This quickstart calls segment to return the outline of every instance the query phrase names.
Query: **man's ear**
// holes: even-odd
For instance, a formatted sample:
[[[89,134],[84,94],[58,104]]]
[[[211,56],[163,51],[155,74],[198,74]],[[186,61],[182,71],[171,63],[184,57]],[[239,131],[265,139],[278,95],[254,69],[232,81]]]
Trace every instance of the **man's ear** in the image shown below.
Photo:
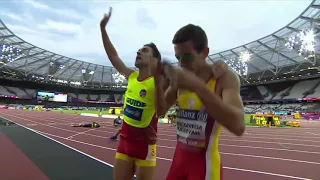
[[[203,50],[201,55],[203,59],[207,58],[209,54],[209,48],[208,47]]]

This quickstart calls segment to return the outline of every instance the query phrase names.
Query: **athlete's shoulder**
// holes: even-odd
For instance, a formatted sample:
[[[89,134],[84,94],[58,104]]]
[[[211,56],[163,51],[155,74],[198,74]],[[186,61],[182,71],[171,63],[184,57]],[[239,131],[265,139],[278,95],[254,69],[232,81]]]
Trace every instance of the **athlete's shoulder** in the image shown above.
[[[136,78],[139,74],[139,72],[135,71],[133,71],[129,74],[128,79],[128,80],[134,78]]]
[[[231,70],[229,70],[226,72],[217,79],[217,84],[218,82],[219,86],[223,88],[228,87],[236,87],[240,86],[240,80],[239,75],[235,72]]]

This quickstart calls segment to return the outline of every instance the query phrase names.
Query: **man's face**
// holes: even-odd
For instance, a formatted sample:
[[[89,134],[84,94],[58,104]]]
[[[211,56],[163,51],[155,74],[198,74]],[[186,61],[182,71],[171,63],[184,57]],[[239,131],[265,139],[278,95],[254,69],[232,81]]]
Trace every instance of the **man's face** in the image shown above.
[[[138,68],[142,67],[149,66],[152,58],[153,57],[152,50],[151,48],[147,46],[144,46],[138,50],[137,53],[135,64],[136,67]]]
[[[174,45],[175,55],[179,62],[179,65],[185,70],[186,70],[194,72],[198,71],[199,63],[200,61],[201,63],[204,56],[202,55],[205,53],[199,53],[194,49],[192,41],[189,41],[179,44]]]

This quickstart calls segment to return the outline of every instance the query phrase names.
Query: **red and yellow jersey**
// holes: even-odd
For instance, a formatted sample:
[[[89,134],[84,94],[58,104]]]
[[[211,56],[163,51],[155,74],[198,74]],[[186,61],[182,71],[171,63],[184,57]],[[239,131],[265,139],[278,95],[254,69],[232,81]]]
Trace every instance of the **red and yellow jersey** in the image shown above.
[[[124,112],[123,119],[124,121],[122,127],[121,137],[134,140],[143,140],[152,144],[156,143],[157,131],[157,119],[155,111],[154,96],[154,78],[150,77],[142,81],[137,80],[138,76],[138,72],[133,72],[128,79],[128,86],[125,94],[124,105]]]
[[[197,95],[193,92],[185,90],[179,90],[178,95],[178,105],[179,109],[176,116],[177,136],[178,140],[177,144],[177,148],[181,151],[186,151],[198,153],[203,153],[205,157],[211,165],[209,166],[211,167],[210,171],[217,171],[214,176],[219,176],[220,172],[220,156],[218,150],[218,142],[220,131],[222,126],[209,115],[206,111],[206,109]],[[215,91],[216,87],[216,79],[212,78],[207,82],[206,86],[214,91]],[[218,178],[211,178],[214,179],[220,179]]]

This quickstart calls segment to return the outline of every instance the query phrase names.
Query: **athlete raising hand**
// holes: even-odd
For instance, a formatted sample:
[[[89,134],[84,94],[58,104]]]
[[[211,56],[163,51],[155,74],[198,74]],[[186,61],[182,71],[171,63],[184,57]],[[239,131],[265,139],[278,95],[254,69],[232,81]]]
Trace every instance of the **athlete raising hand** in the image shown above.
[[[139,69],[139,73],[127,67],[119,57],[117,52],[110,40],[106,31],[106,26],[110,20],[112,13],[112,9],[111,7],[109,13],[105,14],[100,24],[103,43],[107,55],[111,63],[118,72],[127,78],[128,84],[125,95],[123,121],[120,137],[120,141],[117,149],[114,168],[114,180],[132,180],[134,173],[137,175],[137,179],[148,180],[152,180],[156,163],[157,116],[156,114],[160,115],[164,112],[156,112],[155,105],[155,81],[152,75],[152,70],[159,60],[161,60],[161,55],[155,44],[151,43],[144,45],[137,51],[137,55],[135,61],[135,66]]]

